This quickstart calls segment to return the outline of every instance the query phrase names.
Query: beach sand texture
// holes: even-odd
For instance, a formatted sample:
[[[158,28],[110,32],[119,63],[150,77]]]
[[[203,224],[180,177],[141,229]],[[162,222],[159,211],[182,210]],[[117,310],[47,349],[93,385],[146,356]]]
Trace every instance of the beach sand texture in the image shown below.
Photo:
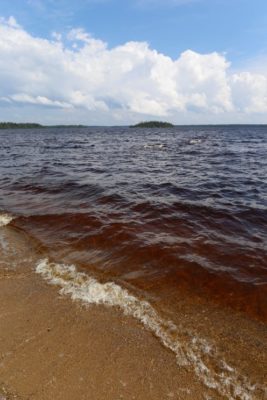
[[[177,368],[175,356],[164,348],[154,336],[132,318],[124,316],[119,310],[98,306],[83,307],[78,303],[74,303],[66,297],[59,298],[57,288],[48,285],[28,268],[26,260],[30,260],[33,264],[38,255],[24,238],[6,228],[6,234],[12,242],[16,241],[17,255],[22,262],[15,268],[7,268],[7,258],[2,254],[1,260],[0,299],[1,332],[0,349],[1,358],[0,367],[0,380],[2,384],[2,398],[35,399],[141,399],[203,398],[198,394],[203,391],[202,384],[197,380],[192,372]],[[12,267],[12,254],[9,261]]]
[[[59,296],[58,287],[50,285],[35,273],[35,267],[43,251],[19,231],[9,226],[3,226],[1,230],[0,315],[0,375],[1,399],[56,399],[151,399],[155,400],[172,399],[264,399],[264,380],[266,357],[265,326],[239,317],[227,319],[215,309],[210,311],[209,321],[203,324],[199,306],[185,308],[179,317],[186,324],[193,325],[203,335],[212,333],[211,325],[214,327],[213,341],[217,341],[217,347],[234,362],[242,376],[240,383],[242,388],[244,375],[257,385],[253,388],[246,388],[239,396],[235,393],[224,395],[216,389],[207,387],[196,374],[192,365],[182,366],[178,364],[174,353],[163,346],[158,338],[131,316],[125,316],[118,308],[84,304],[78,301],[74,302],[67,296]]]

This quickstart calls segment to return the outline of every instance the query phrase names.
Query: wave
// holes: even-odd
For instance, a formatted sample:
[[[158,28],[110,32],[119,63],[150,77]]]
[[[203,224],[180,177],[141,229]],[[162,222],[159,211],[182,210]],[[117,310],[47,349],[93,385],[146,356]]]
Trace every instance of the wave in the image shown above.
[[[191,139],[189,142],[189,144],[199,144],[203,141],[200,139]]]
[[[14,218],[14,217],[9,214],[5,213],[0,213],[0,227],[8,225]]]
[[[163,143],[148,143],[143,146],[146,149],[166,149],[167,145]]]
[[[79,300],[86,304],[96,304],[119,308],[125,315],[132,316],[140,322],[156,336],[161,342],[166,347],[175,354],[179,367],[187,367],[191,366],[197,376],[208,388],[216,390],[220,395],[225,396],[229,399],[251,400],[258,398],[256,392],[263,392],[264,388],[258,385],[250,383],[247,378],[239,374],[237,370],[228,365],[216,352],[214,346],[205,339],[196,336],[187,331],[183,332],[172,322],[161,317],[151,304],[146,301],[139,299],[117,284],[113,282],[102,283],[82,272],[78,272],[75,266],[51,262],[47,259],[41,259],[36,266],[36,272],[51,284],[59,286],[61,294],[70,296],[74,300]]]

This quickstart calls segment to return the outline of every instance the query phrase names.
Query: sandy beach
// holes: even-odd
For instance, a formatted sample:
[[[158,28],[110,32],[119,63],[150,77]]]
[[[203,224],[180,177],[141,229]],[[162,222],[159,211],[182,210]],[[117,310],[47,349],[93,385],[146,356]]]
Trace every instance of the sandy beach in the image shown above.
[[[160,345],[159,341],[133,319],[122,316],[121,312],[100,306],[82,307],[78,304],[74,304],[67,298],[59,298],[56,289],[49,286],[38,277],[29,273],[11,274],[1,275],[0,286],[0,298],[1,332],[0,351],[1,355],[0,376],[4,399],[111,399],[201,399],[204,388],[195,378],[193,373],[177,367],[175,356]]]
[[[59,296],[58,286],[52,286],[35,273],[34,267],[43,250],[21,232],[10,226],[1,227],[1,241],[2,245],[0,283],[0,367],[1,399],[41,400],[48,399],[156,399],[160,400],[167,399],[264,399],[264,385],[266,369],[266,329],[264,325],[238,315],[230,315],[215,308],[205,306],[181,299],[180,313],[176,322],[180,321],[180,328],[190,327],[192,333],[197,332],[202,338],[209,337],[214,349],[205,349],[205,358],[197,359],[199,367],[193,366],[195,358],[191,357],[192,365],[180,366],[173,351],[163,346],[158,338],[133,317],[124,315],[119,308],[96,305],[87,305],[83,302],[73,301],[67,296]],[[205,368],[212,372],[218,387],[209,386]],[[185,330],[180,339],[182,347],[188,345]],[[7,251],[4,243],[12,247],[12,251]],[[223,364],[227,358],[227,369]],[[227,380],[233,381],[229,387]],[[193,350],[196,342],[192,341]]]

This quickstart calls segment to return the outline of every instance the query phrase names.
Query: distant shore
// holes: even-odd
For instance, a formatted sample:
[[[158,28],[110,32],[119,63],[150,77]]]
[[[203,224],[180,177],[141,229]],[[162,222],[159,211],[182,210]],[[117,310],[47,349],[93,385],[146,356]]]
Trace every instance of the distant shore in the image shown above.
[[[172,128],[195,127],[204,127],[202,128],[209,127],[236,127],[240,126],[241,127],[259,126],[265,127],[267,124],[206,124],[174,124],[155,122],[151,121],[149,122],[143,122],[133,125],[93,125],[71,124],[45,125],[37,123],[24,123],[4,122],[0,122],[0,130],[17,129],[27,129],[64,128],[95,128],[93,127],[99,128],[103,127],[104,128],[108,127],[129,128],[144,128],[142,129],[151,128]]]
[[[156,121],[144,121],[146,122],[141,122],[137,124],[130,126],[132,128],[170,128],[174,127],[174,125],[168,122]]]
[[[67,127],[74,128],[84,128],[88,126],[82,125],[50,125],[52,126],[37,124],[39,123],[22,123],[4,122],[0,122],[0,129],[29,129],[48,128],[62,128]]]

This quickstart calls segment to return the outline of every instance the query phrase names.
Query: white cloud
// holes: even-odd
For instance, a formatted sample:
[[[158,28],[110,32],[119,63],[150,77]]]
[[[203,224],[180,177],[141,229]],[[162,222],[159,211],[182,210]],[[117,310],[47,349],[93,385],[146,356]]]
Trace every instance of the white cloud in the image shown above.
[[[66,108],[70,108],[74,107],[70,104],[65,102],[54,100],[52,100],[46,97],[42,96],[34,96],[36,97],[23,93],[19,93],[9,96],[9,99],[19,103],[23,103],[27,104],[27,103],[31,104],[47,106],[53,107]]]
[[[52,33],[51,35],[54,40],[58,41],[62,41],[62,34],[58,32],[52,32]]]
[[[5,104],[5,116],[9,110],[16,109],[18,119],[24,114],[27,120],[32,119],[33,106],[39,119],[47,120],[47,112],[51,114],[51,123],[56,115],[51,111],[57,108],[57,118],[66,118],[66,112],[74,122],[90,123],[93,115],[93,123],[113,122],[125,123],[147,117],[164,118],[176,122],[245,122],[252,121],[267,122],[267,74],[250,71],[231,72],[230,64],[224,55],[218,53],[200,54],[188,49],[176,61],[152,49],[144,42],[131,42],[109,49],[105,42],[95,39],[82,29],[72,29],[64,39],[59,33],[53,33],[51,40],[32,36],[19,26],[12,16],[7,20],[0,19],[0,101]],[[23,104],[23,114],[18,111]],[[0,119],[5,119],[0,112]],[[27,115],[28,106],[31,113]]]
[[[246,72],[242,72],[238,74],[234,74],[231,78],[232,97],[237,109],[246,113],[267,113],[267,74],[265,75],[256,73]]]

